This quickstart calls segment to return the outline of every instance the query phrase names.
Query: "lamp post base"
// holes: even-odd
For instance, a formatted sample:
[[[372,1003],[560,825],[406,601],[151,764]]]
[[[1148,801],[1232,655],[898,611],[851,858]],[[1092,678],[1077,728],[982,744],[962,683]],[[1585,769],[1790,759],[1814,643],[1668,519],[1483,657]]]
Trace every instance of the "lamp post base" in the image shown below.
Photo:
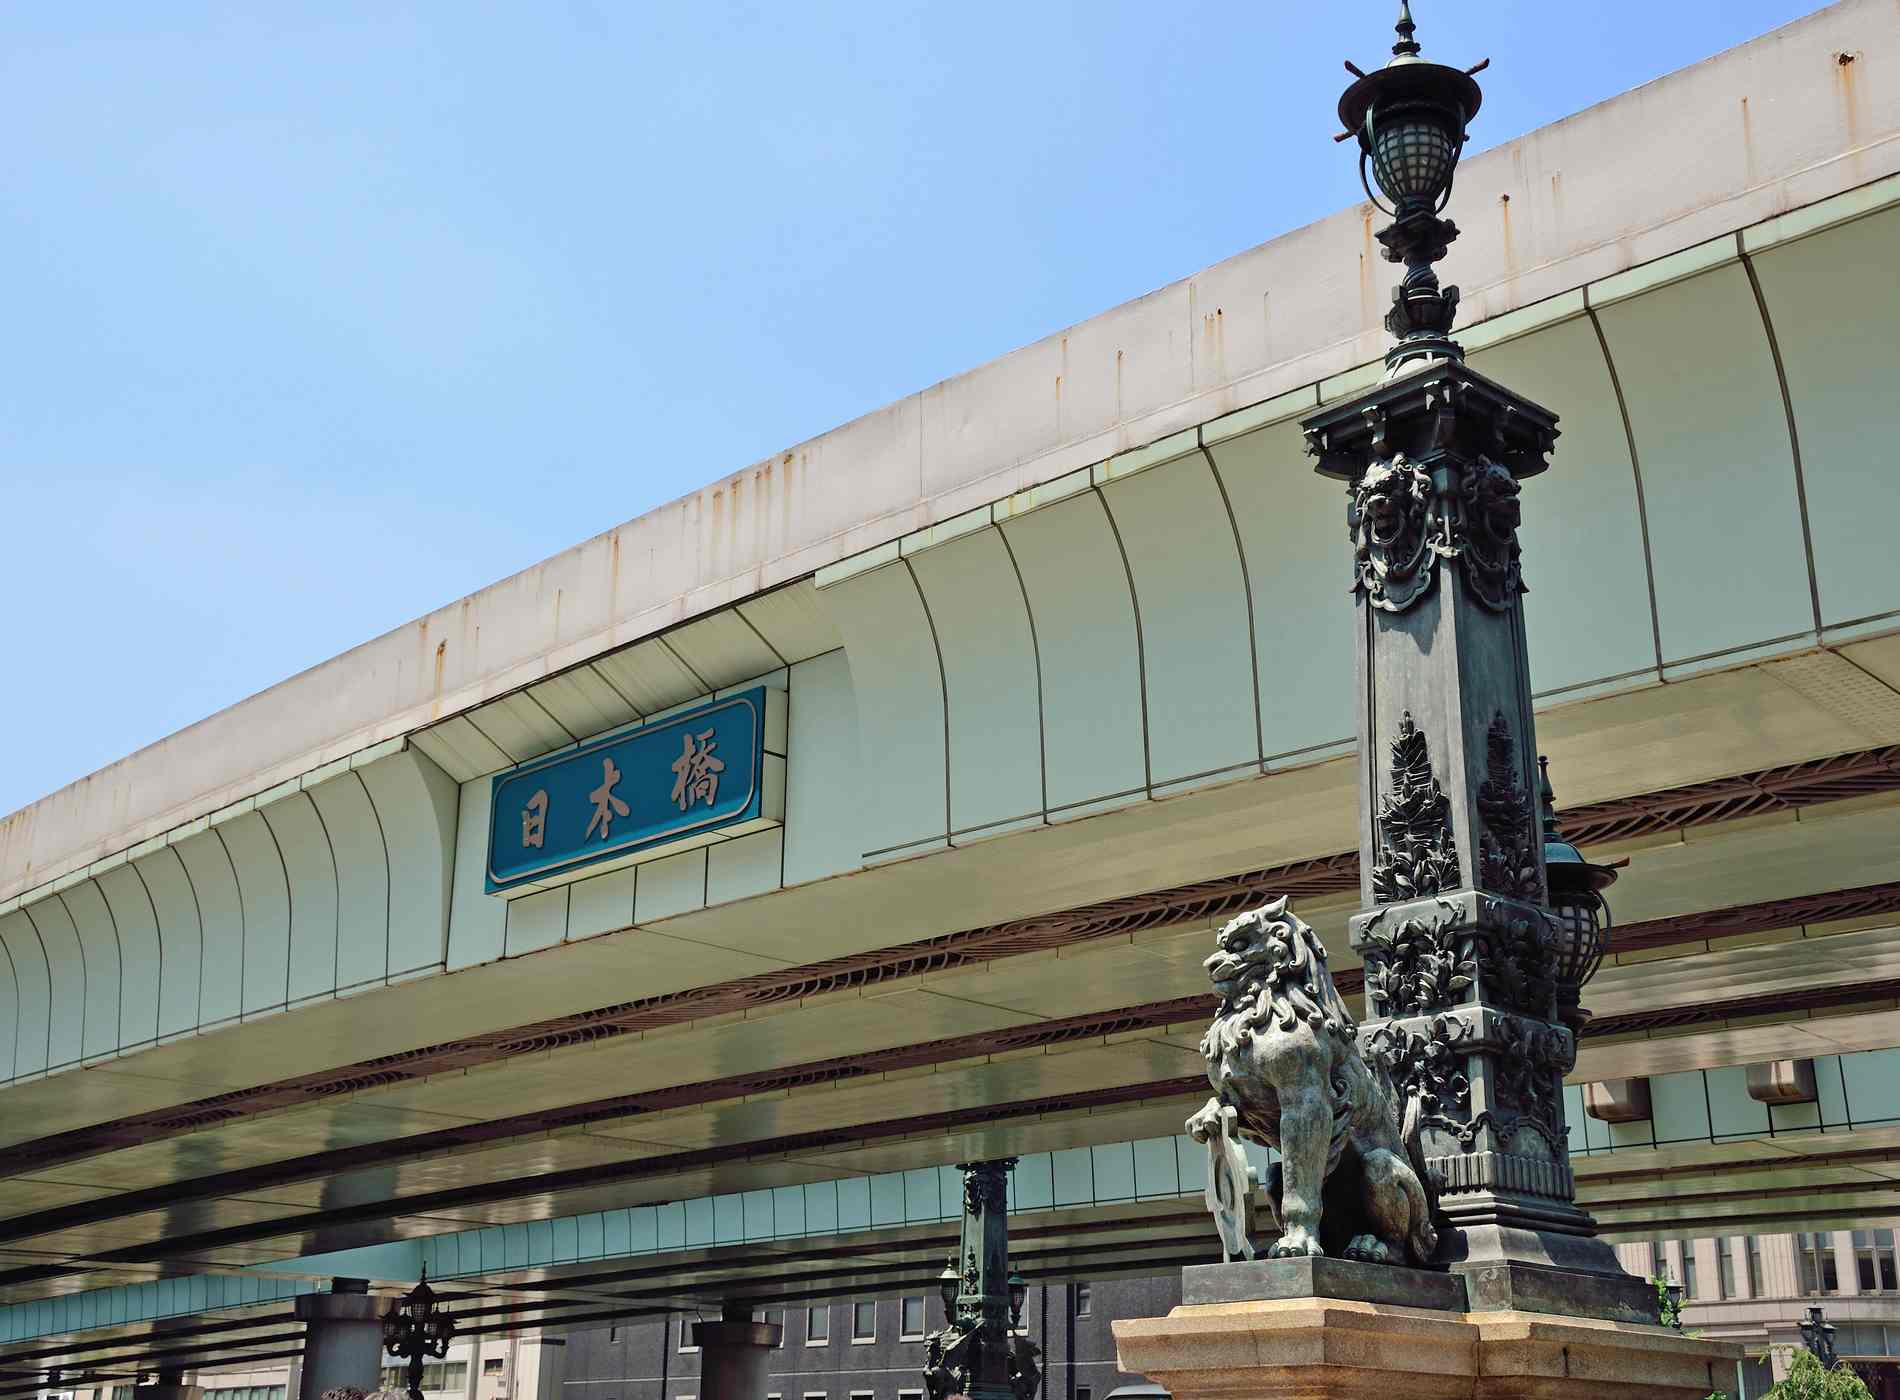
[[[1314,1297],[1180,1306],[1165,1317],[1114,1322],[1120,1369],[1149,1376],[1179,1400],[1487,1400],[1698,1400],[1729,1387],[1743,1350],[1738,1344],[1689,1339],[1663,1327],[1509,1311],[1461,1312]]]

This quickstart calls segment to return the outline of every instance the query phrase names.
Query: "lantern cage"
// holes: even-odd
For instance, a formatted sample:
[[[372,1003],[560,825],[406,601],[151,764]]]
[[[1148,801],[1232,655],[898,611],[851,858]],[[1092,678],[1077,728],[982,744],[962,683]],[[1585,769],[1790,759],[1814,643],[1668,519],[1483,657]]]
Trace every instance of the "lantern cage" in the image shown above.
[[[1017,1269],[1012,1268],[1007,1279],[1007,1288],[1011,1318],[1013,1327],[1019,1327],[1027,1290],[1027,1282]]]
[[[1356,135],[1360,145],[1360,176],[1369,198],[1387,215],[1400,221],[1418,215],[1435,216],[1449,204],[1455,172],[1467,138],[1467,127],[1480,108],[1483,93],[1472,75],[1487,65],[1461,70],[1422,59],[1408,0],[1402,0],[1392,61],[1368,75],[1348,62],[1357,79],[1341,97],[1338,110],[1344,130],[1340,140]]]
[[[954,1317],[956,1303],[962,1284],[962,1277],[957,1267],[956,1253],[953,1251],[938,1278],[939,1291],[947,1321]]]
[[[455,1329],[452,1318],[438,1306],[434,1290],[428,1285],[425,1269],[417,1285],[400,1299],[384,1320],[382,1329],[384,1350],[390,1354],[417,1361],[424,1356],[444,1358]]]
[[[1613,921],[1609,905],[1600,893],[1617,879],[1616,868],[1589,862],[1557,827],[1553,793],[1548,774],[1548,758],[1539,758],[1548,906],[1554,917],[1553,972],[1558,991],[1560,1012],[1573,1029],[1580,1028],[1588,1015],[1580,1009],[1581,988],[1593,977],[1607,953]]]

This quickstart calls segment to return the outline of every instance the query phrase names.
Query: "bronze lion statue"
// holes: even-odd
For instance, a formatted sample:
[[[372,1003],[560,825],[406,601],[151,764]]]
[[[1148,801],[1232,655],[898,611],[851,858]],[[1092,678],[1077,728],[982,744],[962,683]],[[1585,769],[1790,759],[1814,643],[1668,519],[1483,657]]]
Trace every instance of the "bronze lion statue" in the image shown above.
[[[1333,1255],[1372,1262],[1425,1264],[1438,1247],[1415,1112],[1402,1121],[1397,1095],[1387,1069],[1367,1062],[1357,1045],[1356,1026],[1331,977],[1323,944],[1282,898],[1231,920],[1219,933],[1217,950],[1203,963],[1221,1004],[1200,1045],[1215,1095],[1186,1125],[1196,1141],[1221,1143],[1231,1109],[1242,1134],[1279,1151],[1281,1160],[1270,1173],[1266,1191],[1283,1234],[1269,1252],[1272,1257]]]

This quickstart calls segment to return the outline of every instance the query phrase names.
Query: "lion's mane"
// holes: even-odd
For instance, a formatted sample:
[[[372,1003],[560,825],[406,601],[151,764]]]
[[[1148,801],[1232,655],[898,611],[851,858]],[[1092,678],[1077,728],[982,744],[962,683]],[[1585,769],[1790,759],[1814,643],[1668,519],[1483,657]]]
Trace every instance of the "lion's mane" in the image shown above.
[[[1326,950],[1310,926],[1289,910],[1284,896],[1232,920],[1221,931],[1222,946],[1230,947],[1235,933],[1243,934],[1246,942],[1235,954],[1245,969],[1209,1030],[1201,1052],[1211,1060],[1217,1060],[1223,1041],[1234,1041],[1270,1020],[1281,1031],[1291,1031],[1302,1021],[1351,1046],[1355,1044],[1356,1024],[1329,972]]]

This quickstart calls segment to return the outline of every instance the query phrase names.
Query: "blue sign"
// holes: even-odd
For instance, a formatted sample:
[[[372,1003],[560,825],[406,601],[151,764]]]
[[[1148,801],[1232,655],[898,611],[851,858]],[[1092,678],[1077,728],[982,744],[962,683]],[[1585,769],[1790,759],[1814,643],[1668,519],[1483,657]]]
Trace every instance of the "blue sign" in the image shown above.
[[[753,821],[761,817],[766,691],[757,688],[690,712],[540,760],[494,777],[486,889],[493,893],[551,878],[609,859],[621,859],[686,838]]]

